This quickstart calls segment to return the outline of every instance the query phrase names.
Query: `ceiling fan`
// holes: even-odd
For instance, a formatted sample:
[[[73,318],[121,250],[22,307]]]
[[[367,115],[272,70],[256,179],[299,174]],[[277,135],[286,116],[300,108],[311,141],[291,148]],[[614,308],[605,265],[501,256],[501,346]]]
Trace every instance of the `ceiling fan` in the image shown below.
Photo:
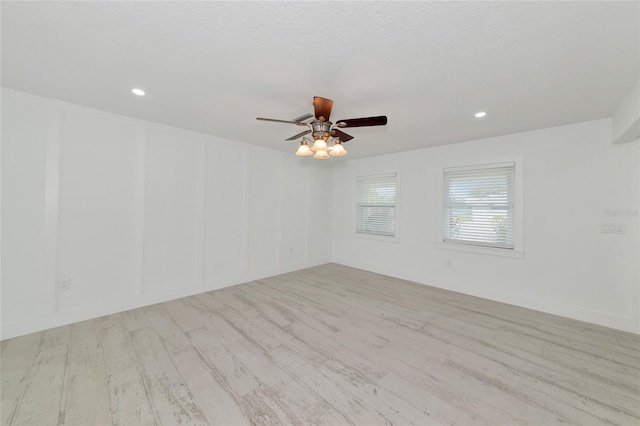
[[[340,128],[374,126],[387,125],[387,116],[380,116],[359,118],[338,120],[335,124],[329,121],[333,104],[332,100],[316,96],[313,101],[314,109],[314,114],[308,113],[300,116],[291,120],[284,120],[258,117],[257,120],[294,124],[308,129],[286,139],[287,141],[296,139],[311,134],[314,140],[313,145],[309,147],[310,140],[303,138],[295,155],[302,156],[307,156],[312,155],[318,159],[326,159],[330,156],[340,156],[348,154],[341,144],[354,138],[341,130]],[[327,141],[331,138],[334,146],[328,147]]]

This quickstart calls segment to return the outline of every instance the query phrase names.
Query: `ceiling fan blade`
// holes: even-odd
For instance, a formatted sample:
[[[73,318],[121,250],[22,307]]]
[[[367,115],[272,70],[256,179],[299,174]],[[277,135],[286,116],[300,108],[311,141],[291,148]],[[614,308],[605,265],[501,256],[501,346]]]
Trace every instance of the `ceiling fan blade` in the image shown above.
[[[285,120],[275,119],[266,118],[256,117],[257,120],[274,122],[287,123],[294,124],[302,126],[307,126],[307,124],[302,122]]]
[[[354,137],[345,133],[338,129],[334,129],[330,132],[333,137],[339,138],[341,142],[346,142],[354,138]]]
[[[387,125],[387,116],[377,116],[375,117],[370,117],[340,120],[337,121],[337,125],[340,127],[357,127],[374,126]],[[344,123],[344,125],[341,124]]]
[[[309,113],[306,113],[302,115],[293,119],[292,121],[300,122],[305,121],[310,118],[314,117],[313,114]]]
[[[319,119],[323,116],[325,121],[329,121],[330,116],[333,104],[333,101],[328,99],[316,96],[313,103],[314,107],[315,117]]]
[[[284,140],[288,141],[298,139],[298,138],[308,134],[312,132],[312,130],[307,130],[300,133]]]

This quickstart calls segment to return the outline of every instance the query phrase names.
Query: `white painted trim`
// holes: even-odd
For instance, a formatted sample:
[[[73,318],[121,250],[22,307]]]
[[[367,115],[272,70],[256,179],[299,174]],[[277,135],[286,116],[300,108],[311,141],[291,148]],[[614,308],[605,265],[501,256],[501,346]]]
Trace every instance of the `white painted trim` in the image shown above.
[[[277,149],[250,144],[217,136],[182,128],[113,113],[106,111],[57,100],[11,89],[0,87],[0,98],[25,100],[49,107],[53,108],[57,108],[64,111],[81,113],[102,119],[107,119],[130,125],[143,125],[149,130],[155,130],[161,132],[178,132],[183,136],[189,136],[195,138],[201,138],[204,136],[209,140],[214,140],[219,143],[230,146],[238,147],[239,146],[265,152],[275,152],[283,154],[283,151]]]
[[[134,249],[133,267],[135,272],[134,294],[139,295],[144,294],[144,227],[145,219],[146,173],[146,128],[142,125],[136,125],[136,164],[134,170],[134,192],[135,196],[134,207],[134,225],[133,229]]]
[[[505,167],[509,167],[514,166],[514,161],[500,161],[502,162],[488,163],[465,162],[465,165],[459,166],[447,167],[443,167],[443,172],[458,172],[475,170],[480,169],[484,169]]]
[[[640,335],[640,324],[631,316],[582,308],[582,307],[536,298],[514,293],[510,293],[490,288],[479,284],[454,282],[447,278],[434,276],[426,279],[421,274],[393,269],[382,265],[336,258],[332,258],[334,263],[410,281],[421,284],[483,298],[512,305],[547,313],[629,332]]]
[[[305,221],[305,233],[304,256],[304,263],[308,262],[309,256],[309,214],[300,219]],[[307,190],[305,193],[305,211],[310,213],[311,209],[311,191]],[[305,168],[304,182],[311,182],[310,175],[310,168]],[[332,229],[330,225],[329,229]],[[330,174],[333,176],[333,173]]]
[[[352,233],[352,237],[381,241],[396,243],[400,243],[401,213],[401,175],[400,168],[398,167],[391,171],[387,170],[378,173],[374,172],[360,173],[354,173],[356,185],[355,196],[355,217],[354,230]],[[387,176],[395,176],[396,182],[396,200],[394,208],[395,208],[395,236],[390,236],[357,232],[357,229],[359,217],[358,204],[359,197],[358,190],[358,180],[362,178],[377,177],[384,177]]]
[[[400,243],[400,239],[399,236],[388,236],[375,234],[371,234],[358,232],[352,232],[352,237],[379,241],[393,243]]]
[[[504,249],[492,247],[487,247],[469,244],[457,243],[439,242],[435,244],[437,248],[441,249],[474,253],[487,255],[507,257],[524,259],[524,252],[510,249]]]
[[[329,256],[332,257],[333,255],[333,232],[334,226],[333,222],[334,216],[334,196],[333,194],[335,181],[334,180],[333,164],[330,164],[331,172],[329,176],[329,182],[328,182],[331,193],[330,200],[330,204],[327,209],[329,220],[328,226],[329,238]]]
[[[267,153],[276,156],[276,165],[282,166],[287,157],[280,151],[223,139],[211,136],[101,111],[3,88],[1,92],[4,101],[10,99],[22,102],[32,102],[49,110],[48,125],[45,144],[45,210],[43,219],[45,223],[45,273],[42,290],[37,295],[40,311],[36,317],[25,318],[0,324],[1,337],[5,339],[50,328],[163,301],[179,298],[198,293],[330,262],[329,254],[324,254],[322,259],[309,261],[308,234],[305,246],[305,262],[275,265],[269,268],[249,272],[249,192],[248,187],[251,174],[249,163],[251,156]],[[134,230],[131,239],[133,253],[131,257],[133,272],[129,286],[130,292],[118,299],[105,299],[95,304],[78,306],[62,311],[58,310],[56,283],[60,276],[58,269],[61,243],[63,232],[59,213],[64,189],[60,184],[60,173],[64,166],[61,154],[64,141],[63,126],[70,113],[81,113],[120,124],[125,124],[134,128],[132,152],[135,171],[132,181],[133,189],[133,212],[132,223]],[[194,268],[196,272],[194,281],[185,281],[169,289],[157,290],[144,285],[144,262],[145,244],[144,239],[147,172],[147,134],[153,130],[183,136],[193,136],[198,142],[197,177],[193,183],[197,187],[195,231],[196,235]],[[214,149],[210,143],[221,143],[239,149],[243,163],[240,167],[245,181],[241,188],[244,207],[242,214],[242,264],[236,272],[204,282],[204,248],[206,233],[206,149]],[[280,217],[279,230],[283,229],[282,216],[284,191],[279,189],[278,213]],[[282,258],[283,237],[279,231],[278,240],[278,259]],[[306,193],[308,209],[312,194]],[[283,167],[279,167],[281,175],[280,180],[284,179]]]
[[[632,315],[636,315],[634,319],[636,324],[640,324],[640,283],[637,283],[634,287],[631,293],[633,295],[635,292],[635,297],[630,297],[629,302],[627,306],[628,311]],[[635,145],[635,150],[637,154],[638,163],[640,166],[640,138],[630,143]],[[638,200],[640,200],[640,173],[638,173],[636,177],[638,181]],[[640,276],[640,262],[636,262],[636,266],[638,269]],[[640,233],[638,233],[638,243],[640,247]],[[633,151],[633,145],[629,145],[629,150]],[[629,158],[631,159],[631,155]]]
[[[40,316],[2,324],[1,335],[3,340],[35,332],[124,311],[202,293],[290,272],[329,263],[331,259],[323,259],[310,263],[296,264],[248,274],[238,279],[224,282],[220,281],[210,281],[197,286],[189,287],[183,286],[140,295],[135,295],[128,299],[123,299],[115,301],[85,306],[60,312],[53,316]]]
[[[438,191],[438,233],[438,239],[435,243],[437,248],[469,252],[474,253],[520,258],[524,258],[524,194],[525,190],[524,183],[524,159],[522,155],[496,158],[491,156],[485,159],[463,160],[454,162],[442,163],[436,167],[436,179]],[[444,242],[443,224],[444,216],[444,170],[465,170],[477,167],[492,167],[515,163],[514,190],[515,195],[514,206],[514,249],[503,249],[460,243],[450,243]]]
[[[61,138],[62,112],[59,108],[49,105],[46,141],[45,180],[45,266],[43,280],[43,291],[41,295],[41,315],[53,315],[58,309],[57,285],[58,275],[58,265],[59,241],[58,237],[59,221],[59,194]]]
[[[249,256],[249,248],[250,244],[249,227],[250,195],[249,186],[251,175],[251,171],[249,164],[251,154],[249,150],[245,148],[243,157],[244,177],[244,190],[243,197],[244,205],[242,210],[243,220],[242,251],[243,254],[242,259],[242,265],[241,276],[246,276],[249,272]]]
[[[2,278],[3,276],[2,271],[4,256],[3,258],[2,247],[5,244],[1,244],[2,228],[2,224],[3,222],[2,217],[3,213],[2,202],[2,198],[3,198],[0,193],[0,296],[1,295],[2,283]],[[0,168],[2,164],[2,158],[3,146],[4,145],[0,144]],[[0,192],[1,194],[1,189],[3,188],[2,183],[2,174],[0,169]],[[0,303],[0,320],[2,317],[2,303]],[[2,117],[2,102],[0,102],[0,117]],[[0,119],[0,135],[2,134],[1,130],[2,124]],[[1,10],[0,12],[0,19],[1,17]]]
[[[279,171],[280,184],[278,186],[279,190],[277,196],[278,196],[277,211],[278,218],[276,223],[277,229],[277,242],[276,246],[278,267],[282,267],[284,264],[284,252],[283,248],[284,240],[283,236],[284,222],[284,217],[283,213],[284,209],[284,201],[285,193],[284,189],[285,183],[285,163],[284,154],[277,159],[278,162],[277,167]]]
[[[198,142],[198,149],[196,171],[196,201],[194,207],[196,211],[195,230],[195,251],[193,269],[194,267],[194,286],[202,286],[204,282],[204,269],[205,265],[204,258],[204,241],[206,234],[205,210],[206,196],[206,140],[203,139]]]

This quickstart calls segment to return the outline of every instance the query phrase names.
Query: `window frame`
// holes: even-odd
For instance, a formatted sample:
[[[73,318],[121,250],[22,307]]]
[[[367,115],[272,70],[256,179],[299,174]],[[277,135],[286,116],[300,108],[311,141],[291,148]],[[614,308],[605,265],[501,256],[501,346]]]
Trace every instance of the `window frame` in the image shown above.
[[[360,173],[355,176],[355,223],[353,235],[356,237],[391,242],[399,242],[400,227],[399,224],[400,213],[399,198],[399,191],[400,184],[399,173],[395,171],[385,171],[387,172],[371,173]],[[379,234],[375,233],[359,231],[358,229],[360,221],[360,211],[361,204],[360,200],[359,181],[368,178],[377,178],[387,176],[394,175],[395,179],[395,194],[394,215],[394,235]]]
[[[437,168],[439,189],[438,240],[436,244],[437,248],[484,254],[521,258],[524,258],[523,239],[523,227],[524,223],[523,204],[523,160],[521,156],[489,159],[485,161],[471,161],[443,164]],[[497,247],[462,241],[445,241],[444,222],[446,218],[445,210],[445,199],[446,195],[444,185],[445,181],[444,177],[445,171],[454,169],[465,170],[471,170],[514,165],[513,198],[513,248]]]

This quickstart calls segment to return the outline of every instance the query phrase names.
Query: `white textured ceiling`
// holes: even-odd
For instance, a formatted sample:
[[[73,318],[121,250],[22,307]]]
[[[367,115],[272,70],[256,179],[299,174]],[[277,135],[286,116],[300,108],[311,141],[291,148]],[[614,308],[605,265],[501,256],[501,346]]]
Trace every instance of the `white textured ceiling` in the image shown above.
[[[255,121],[256,116],[289,119],[312,110],[313,95],[334,99],[333,120],[387,114],[390,123],[385,127],[344,129],[356,138],[346,145],[352,158],[488,137],[611,116],[620,100],[638,78],[640,50],[640,2],[56,2],[1,2],[2,31],[2,86],[87,106],[268,147],[294,151],[297,143],[282,140],[301,131],[297,126]],[[148,94],[142,99],[130,94],[133,87],[143,88]],[[480,109],[488,112],[483,120],[472,117]]]

